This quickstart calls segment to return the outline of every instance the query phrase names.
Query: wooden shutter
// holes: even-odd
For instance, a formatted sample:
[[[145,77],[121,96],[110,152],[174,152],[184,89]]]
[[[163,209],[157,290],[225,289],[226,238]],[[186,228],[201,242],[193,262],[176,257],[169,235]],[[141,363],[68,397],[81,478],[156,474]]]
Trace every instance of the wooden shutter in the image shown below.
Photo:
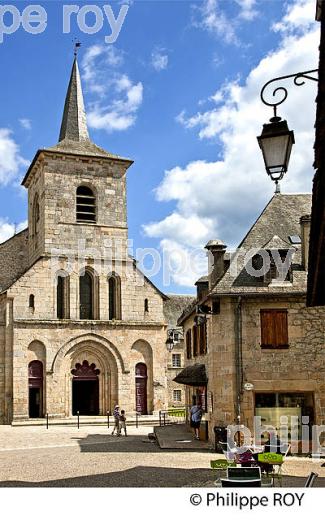
[[[288,332],[287,311],[285,310],[278,310],[274,312],[274,336],[275,334],[274,341],[276,348],[288,348]]]
[[[191,330],[188,330],[186,334],[186,341],[187,355],[187,359],[191,359],[192,355],[191,335]]]
[[[288,333],[287,310],[283,309],[269,309],[260,311],[261,321],[261,348],[288,348]]]
[[[196,324],[193,328],[193,355],[195,358],[198,354],[198,328]]]
[[[206,322],[199,324],[199,333],[200,349],[200,353],[201,355],[205,355],[207,351],[207,342],[206,333],[207,335],[206,326]]]

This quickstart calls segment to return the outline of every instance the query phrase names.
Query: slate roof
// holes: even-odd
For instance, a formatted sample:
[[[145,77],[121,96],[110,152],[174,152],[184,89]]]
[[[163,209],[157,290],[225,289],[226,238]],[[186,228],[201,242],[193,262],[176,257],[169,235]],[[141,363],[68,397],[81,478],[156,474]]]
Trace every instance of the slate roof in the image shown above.
[[[19,278],[29,269],[28,258],[28,229],[25,229],[0,245],[0,293],[4,292]]]
[[[281,250],[287,244],[287,249],[293,249],[289,239],[289,235],[300,235],[300,217],[311,212],[311,194],[292,195],[288,194],[275,194],[244,238],[232,258],[231,262],[234,269],[229,268],[213,289],[212,293],[224,294],[233,293],[237,294],[244,293],[293,293],[297,292],[301,293],[306,291],[307,273],[298,267],[301,263],[301,246],[295,246],[295,253],[293,259],[294,268],[292,285],[287,283],[277,284],[268,284],[248,274],[244,262],[244,255],[251,250],[273,249],[276,244]]]
[[[84,155],[127,162],[129,166],[134,162],[132,160],[115,155],[108,152],[91,141],[89,137],[80,76],[77,60],[75,57],[73,64],[66,96],[58,144],[52,147],[49,147],[38,150],[21,184],[25,185],[28,177],[37,159],[41,152],[53,152],[76,155]]]

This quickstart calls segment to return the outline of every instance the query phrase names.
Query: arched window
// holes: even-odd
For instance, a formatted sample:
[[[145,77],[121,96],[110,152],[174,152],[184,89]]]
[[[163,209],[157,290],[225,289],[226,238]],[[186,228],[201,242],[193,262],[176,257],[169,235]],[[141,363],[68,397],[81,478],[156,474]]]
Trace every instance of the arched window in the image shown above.
[[[39,229],[40,212],[39,203],[39,198],[37,193],[34,198],[32,216],[32,232],[34,237],[38,235]]]
[[[78,186],[76,194],[76,218],[77,222],[94,223],[96,222],[96,198],[93,193],[92,189],[86,186]]]
[[[33,312],[35,309],[35,297],[32,293],[29,297],[29,307]]]
[[[144,310],[145,312],[149,312],[149,302],[147,298],[144,300]]]
[[[87,271],[80,277],[79,281],[80,287],[80,319],[86,319],[90,320],[94,319],[94,281],[92,275]]]
[[[70,280],[68,275],[62,274],[63,275],[58,275],[57,280],[57,319],[69,319],[70,315],[70,306],[69,302],[70,298]]]
[[[115,275],[110,276],[108,281],[109,297],[109,320],[121,320],[121,297],[120,280],[119,276]]]

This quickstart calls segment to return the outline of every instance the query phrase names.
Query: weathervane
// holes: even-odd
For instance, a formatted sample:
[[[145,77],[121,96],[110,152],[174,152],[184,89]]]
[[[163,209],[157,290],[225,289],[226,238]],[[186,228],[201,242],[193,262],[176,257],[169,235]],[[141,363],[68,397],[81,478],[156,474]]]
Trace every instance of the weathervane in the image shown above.
[[[74,45],[74,56],[77,57],[78,51],[81,46],[81,42],[76,38],[75,37],[73,41]]]

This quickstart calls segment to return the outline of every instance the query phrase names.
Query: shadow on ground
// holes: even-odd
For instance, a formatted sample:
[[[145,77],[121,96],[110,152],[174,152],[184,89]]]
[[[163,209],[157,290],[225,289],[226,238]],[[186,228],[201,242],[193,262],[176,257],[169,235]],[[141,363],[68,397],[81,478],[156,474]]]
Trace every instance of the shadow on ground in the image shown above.
[[[56,480],[43,482],[35,482],[13,481],[0,482],[0,487],[57,487],[61,488],[70,487],[76,488],[81,487],[91,488],[98,487],[116,488],[125,487],[169,488],[170,487],[214,487],[214,477],[210,469],[186,469],[151,467],[144,467],[140,466],[124,471]],[[305,483],[306,479],[301,477],[283,477],[283,487],[303,487]],[[315,487],[325,487],[325,478],[316,480]]]
[[[77,440],[80,448],[80,452],[108,453],[106,452],[117,453],[121,452],[124,453],[155,453],[162,451],[157,442],[155,441],[150,441],[147,436],[133,436],[131,435],[118,437],[110,435],[96,434],[92,434],[80,439],[74,436],[72,439]],[[180,452],[187,451],[193,453],[194,451],[199,453],[203,452],[207,452],[207,448],[201,448],[199,443],[195,446],[195,450],[186,448],[186,443],[182,445],[182,436],[179,437],[180,444],[180,448],[169,448],[162,450],[165,452]]]

